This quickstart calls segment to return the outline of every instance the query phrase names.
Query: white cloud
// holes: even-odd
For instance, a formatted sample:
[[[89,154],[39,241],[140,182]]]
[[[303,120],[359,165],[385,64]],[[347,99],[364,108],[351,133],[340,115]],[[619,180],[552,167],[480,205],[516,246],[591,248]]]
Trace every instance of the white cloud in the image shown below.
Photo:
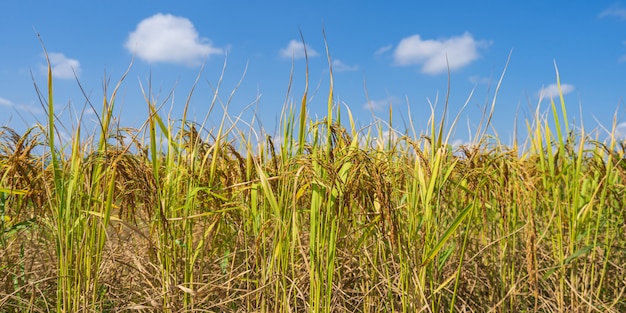
[[[622,122],[616,126],[616,130],[615,134],[617,138],[624,140],[626,140],[626,122]]]
[[[376,111],[380,111],[387,107],[389,103],[389,100],[369,100],[368,102],[363,105],[363,108],[372,110]]]
[[[424,41],[418,34],[404,38],[399,43],[394,52],[394,60],[397,65],[404,66],[421,65],[421,72],[428,74],[437,74],[447,72],[448,66],[452,70],[458,69],[467,65],[479,57],[479,49],[488,47],[491,42],[483,41],[476,41],[470,33],[466,32],[463,35],[437,40],[428,39]]]
[[[332,66],[334,71],[339,72],[354,71],[358,70],[358,66],[354,65],[354,66],[347,65],[338,59],[332,61]]]
[[[280,57],[291,59],[292,58],[296,59],[300,59],[305,57],[305,45],[300,41],[295,40],[291,40],[288,44],[286,48],[280,50]],[[319,55],[319,53],[307,45],[306,46],[306,54],[310,57],[314,57]]]
[[[389,97],[391,98],[375,100],[370,100],[362,106],[365,109],[376,111],[381,111],[388,108],[390,104],[392,104],[400,101],[397,97],[393,96]]]
[[[19,105],[15,105],[15,109],[23,111],[28,112],[32,114],[40,114],[45,112],[41,109],[41,108],[23,104],[17,104]]]
[[[13,108],[16,110],[24,111],[29,112],[35,114],[43,113],[43,111],[39,108],[28,105],[22,104],[16,104],[10,100],[0,97],[0,106],[9,107]]]
[[[168,63],[183,64],[189,66],[193,66],[201,64],[203,60],[211,55],[224,53],[223,49],[214,47],[212,43],[208,38],[200,37],[196,29],[189,19],[168,14],[163,14],[159,13],[141,21],[135,30],[129,34],[128,38],[124,46],[129,51],[135,54],[140,58],[151,63],[163,62]]]
[[[537,96],[538,96],[540,100],[554,98],[558,98],[559,96],[559,92],[557,84],[551,84],[545,87],[544,87],[537,92]],[[564,95],[565,95],[574,91],[575,87],[573,85],[569,84],[561,84],[561,90],[563,94]]]
[[[375,56],[381,55],[385,53],[393,48],[393,45],[390,44],[382,47],[381,47],[377,50],[374,53]]]
[[[493,82],[492,78],[488,77],[481,77],[476,75],[468,77],[470,78],[467,80],[473,84],[477,84],[488,85]]]
[[[71,79],[80,74],[81,70],[79,61],[75,59],[68,58],[62,53],[52,53],[52,52],[48,54],[53,77],[61,79]],[[47,74],[47,66],[41,66],[42,72]]]
[[[459,138],[455,139],[449,144],[454,148],[452,149],[456,149],[464,145],[467,145],[468,143],[468,142],[462,139],[457,139]]]
[[[10,100],[0,97],[0,106],[12,106],[13,104]]]
[[[598,17],[617,17],[617,18],[626,20],[626,9],[622,8],[617,4],[615,4],[601,12]]]

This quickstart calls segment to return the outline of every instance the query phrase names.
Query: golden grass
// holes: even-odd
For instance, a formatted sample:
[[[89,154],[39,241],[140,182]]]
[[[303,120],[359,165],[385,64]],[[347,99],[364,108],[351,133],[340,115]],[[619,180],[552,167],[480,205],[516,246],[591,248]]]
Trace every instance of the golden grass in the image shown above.
[[[556,134],[539,114],[528,124],[529,136],[524,151],[501,144],[498,139],[481,136],[473,146],[447,146],[449,133],[433,114],[428,133],[409,130],[420,137],[399,136],[377,144],[368,132],[356,130],[349,110],[336,107],[330,85],[328,116],[319,122],[308,117],[306,92],[297,115],[290,104],[282,118],[283,134],[279,145],[261,133],[257,141],[250,139],[258,130],[242,130],[225,116],[211,132],[201,124],[162,118],[147,89],[146,99],[150,112],[144,129],[125,129],[112,123],[115,92],[105,99],[97,137],[81,138],[81,125],[75,125],[75,141],[60,142],[56,133],[51,79],[47,99],[50,125],[34,127],[21,135],[6,127],[0,130],[0,307],[7,312],[115,312],[119,311],[220,312],[489,312],[539,311],[544,312],[626,312],[626,144],[612,135],[603,143],[583,132],[571,132],[561,97],[561,114],[552,103]]]

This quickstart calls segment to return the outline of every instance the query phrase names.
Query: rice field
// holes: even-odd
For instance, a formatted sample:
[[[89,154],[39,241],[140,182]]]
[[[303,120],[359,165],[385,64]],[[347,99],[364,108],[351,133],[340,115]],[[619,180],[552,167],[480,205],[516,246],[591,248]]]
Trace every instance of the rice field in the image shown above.
[[[487,107],[473,144],[455,147],[448,143],[456,121],[432,113],[428,129],[395,129],[383,122],[364,130],[356,127],[349,109],[335,103],[331,67],[327,114],[320,120],[308,116],[307,90],[299,103],[285,103],[280,122],[282,133],[272,137],[252,127],[244,128],[225,113],[216,126],[197,123],[185,113],[181,120],[164,115],[147,89],[145,104],[150,112],[143,127],[131,129],[118,124],[114,113],[117,91],[124,78],[104,97],[95,130],[72,124],[72,139],[61,140],[55,106],[50,66],[47,85],[38,89],[49,119],[19,134],[7,125],[0,132],[0,312],[521,312],[626,312],[626,142],[616,137],[615,124],[605,140],[570,124],[563,98],[552,100],[550,115],[537,114],[525,124],[529,137],[510,146],[487,133],[493,107]]]

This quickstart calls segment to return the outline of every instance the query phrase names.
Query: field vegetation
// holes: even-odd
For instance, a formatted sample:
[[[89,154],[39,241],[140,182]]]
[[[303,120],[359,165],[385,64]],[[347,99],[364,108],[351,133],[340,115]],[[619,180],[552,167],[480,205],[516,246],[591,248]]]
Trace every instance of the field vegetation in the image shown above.
[[[113,114],[118,90],[125,78],[105,94],[95,130],[85,130],[80,121],[71,126],[73,139],[61,140],[54,102],[52,74],[49,67],[47,86],[37,90],[47,111],[48,121],[19,134],[6,125],[0,131],[0,312],[520,312],[626,312],[626,142],[616,137],[616,122],[603,138],[570,124],[562,96],[552,102],[546,115],[539,111],[525,125],[529,136],[508,146],[487,132],[496,100],[485,106],[485,114],[472,144],[452,147],[449,142],[457,120],[446,120],[448,102],[441,117],[432,112],[427,130],[392,128],[392,109],[388,120],[360,130],[355,124],[350,109],[335,102],[331,67],[326,117],[314,119],[308,115],[308,93],[304,92],[301,103],[284,105],[280,125],[282,133],[272,137],[225,112],[217,126],[198,123],[186,113],[180,119],[165,115],[147,85],[144,94],[149,113],[142,128],[123,128]],[[221,103],[217,89],[210,108]]]

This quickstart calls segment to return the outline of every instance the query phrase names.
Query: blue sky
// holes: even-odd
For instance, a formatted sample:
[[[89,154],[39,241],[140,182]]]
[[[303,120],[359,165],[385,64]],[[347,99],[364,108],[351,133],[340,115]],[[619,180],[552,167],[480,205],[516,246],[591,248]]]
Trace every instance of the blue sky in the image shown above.
[[[116,107],[122,126],[139,126],[146,120],[148,110],[139,87],[152,85],[152,93],[159,102],[167,100],[162,113],[179,119],[193,82],[204,64],[198,85],[190,101],[191,119],[202,121],[208,109],[224,63],[227,59],[219,94],[224,104],[243,76],[243,80],[231,99],[228,111],[233,117],[241,115],[243,121],[259,123],[272,135],[285,102],[299,103],[303,91],[305,71],[300,30],[304,37],[309,56],[311,116],[325,117],[329,78],[323,33],[324,29],[333,65],[336,101],[349,107],[360,126],[365,127],[378,118],[387,121],[389,103],[393,104],[394,126],[402,132],[411,118],[418,132],[425,131],[431,103],[442,109],[449,77],[451,81],[449,109],[451,118],[468,102],[453,139],[460,142],[466,141],[479,122],[483,106],[492,102],[496,84],[511,54],[510,61],[496,103],[493,126],[505,143],[513,136],[516,115],[520,134],[524,133],[523,120],[532,116],[538,104],[541,112],[548,110],[548,101],[539,99],[541,92],[548,100],[556,83],[554,63],[558,65],[570,119],[580,125],[581,116],[587,130],[596,128],[599,122],[609,128],[617,108],[621,132],[626,136],[626,117],[623,113],[623,100],[626,90],[626,3],[607,1],[446,1],[442,2],[290,1],[107,1],[103,2],[5,0],[0,3],[0,123],[21,130],[45,118],[32,81],[45,88],[44,55],[36,34],[40,34],[53,65],[55,97],[59,115],[68,122],[85,106],[86,100],[75,78],[75,73],[92,104],[100,111],[106,77],[109,95],[133,59],[131,70],[120,88]],[[208,128],[221,120],[220,104],[209,117]],[[287,95],[292,64],[294,73],[291,95]],[[87,111],[84,120],[95,120],[95,116]]]

